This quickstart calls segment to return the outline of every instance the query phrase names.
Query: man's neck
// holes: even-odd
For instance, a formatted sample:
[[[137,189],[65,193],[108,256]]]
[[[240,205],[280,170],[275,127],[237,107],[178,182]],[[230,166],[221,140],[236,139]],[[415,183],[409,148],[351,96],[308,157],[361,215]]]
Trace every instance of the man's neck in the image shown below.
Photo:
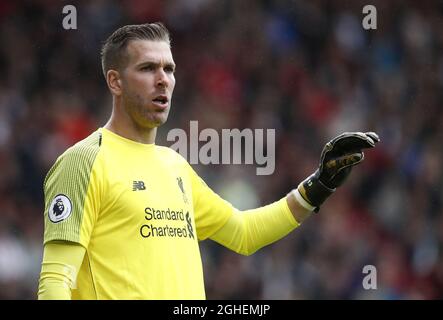
[[[139,127],[133,123],[130,123],[130,121],[123,121],[117,120],[114,113],[113,113],[108,121],[104,127],[112,132],[125,138],[137,142],[147,144],[154,144],[156,136],[157,128],[152,128],[148,129]]]

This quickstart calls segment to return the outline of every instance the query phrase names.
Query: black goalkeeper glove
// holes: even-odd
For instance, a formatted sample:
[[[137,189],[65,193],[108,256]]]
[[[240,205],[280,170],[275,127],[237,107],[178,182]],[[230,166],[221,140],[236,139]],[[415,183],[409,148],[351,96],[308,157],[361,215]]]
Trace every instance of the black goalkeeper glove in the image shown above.
[[[380,140],[377,134],[373,132],[345,132],[328,142],[322,150],[319,168],[310,176],[298,185],[298,190],[301,196],[310,204],[315,207],[314,211],[318,212],[320,205],[343,183],[350,173],[353,166],[363,161],[364,155],[362,149],[369,148],[373,148]]]

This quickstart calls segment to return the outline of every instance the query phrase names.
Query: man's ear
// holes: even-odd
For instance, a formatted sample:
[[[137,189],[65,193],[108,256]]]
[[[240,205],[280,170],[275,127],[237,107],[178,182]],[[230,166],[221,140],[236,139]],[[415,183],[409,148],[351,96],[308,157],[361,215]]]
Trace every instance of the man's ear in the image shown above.
[[[122,92],[122,83],[121,76],[119,72],[111,69],[107,71],[106,78],[108,86],[113,95],[118,96],[120,96]]]

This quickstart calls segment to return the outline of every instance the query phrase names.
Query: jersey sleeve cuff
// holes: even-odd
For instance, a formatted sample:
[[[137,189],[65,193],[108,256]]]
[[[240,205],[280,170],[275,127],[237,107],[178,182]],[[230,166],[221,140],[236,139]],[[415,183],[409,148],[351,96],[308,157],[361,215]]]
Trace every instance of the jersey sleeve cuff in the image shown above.
[[[281,207],[283,211],[288,219],[290,223],[293,228],[297,228],[300,224],[295,218],[290,209],[287,202],[286,197],[285,197],[280,200]]]

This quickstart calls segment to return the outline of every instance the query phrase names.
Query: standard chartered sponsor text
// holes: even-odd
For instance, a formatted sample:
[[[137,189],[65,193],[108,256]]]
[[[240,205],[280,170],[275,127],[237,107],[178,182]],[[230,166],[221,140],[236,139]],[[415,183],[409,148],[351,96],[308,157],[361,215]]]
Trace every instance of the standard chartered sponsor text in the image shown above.
[[[145,221],[149,221],[149,223],[143,223],[140,228],[140,234],[143,238],[166,237],[188,238],[193,239],[193,234],[188,230],[192,230],[192,225],[189,225],[191,221],[187,221],[185,217],[189,212],[184,213],[183,209],[173,210],[171,208],[163,209],[159,209],[152,207],[146,207],[144,211],[144,217]]]

